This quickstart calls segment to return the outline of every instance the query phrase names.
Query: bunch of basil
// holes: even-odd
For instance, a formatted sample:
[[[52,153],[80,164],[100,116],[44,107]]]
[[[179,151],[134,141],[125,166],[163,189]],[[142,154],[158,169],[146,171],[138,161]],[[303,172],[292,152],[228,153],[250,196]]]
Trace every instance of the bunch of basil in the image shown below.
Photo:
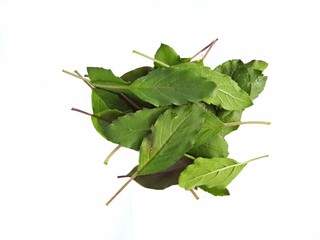
[[[146,66],[135,69],[126,73],[120,77],[114,75],[112,71],[104,68],[92,67],[87,67],[87,79],[78,74],[76,75],[87,83],[92,89],[92,121],[95,128],[105,139],[121,146],[139,151],[139,162],[126,176],[135,181],[145,187],[155,189],[163,189],[176,184],[187,190],[191,190],[199,188],[214,195],[228,195],[227,185],[236,177],[247,163],[255,159],[240,163],[228,157],[228,145],[224,137],[239,127],[243,110],[251,106],[255,98],[263,91],[267,78],[263,73],[268,64],[260,60],[255,60],[245,63],[238,59],[225,62],[214,69],[204,66],[202,60],[194,61],[190,58],[182,58],[168,45],[162,44],[155,54],[153,67]]]

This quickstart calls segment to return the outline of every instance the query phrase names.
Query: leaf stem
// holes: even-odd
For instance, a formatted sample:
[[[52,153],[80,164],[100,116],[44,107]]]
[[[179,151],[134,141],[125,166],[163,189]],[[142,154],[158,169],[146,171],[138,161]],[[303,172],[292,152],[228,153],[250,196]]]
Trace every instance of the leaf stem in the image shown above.
[[[131,99],[123,93],[120,93],[120,97],[121,97],[129,104],[134,108],[136,109],[134,110],[141,110],[141,107],[137,104]]]
[[[72,111],[80,112],[81,113],[89,116],[94,117],[100,120],[105,121],[109,123],[113,123],[112,122],[106,119],[102,118],[98,116],[84,111],[76,108],[71,108]]]
[[[156,59],[142,53],[135,50],[133,50],[133,53],[135,53],[142,56],[155,62],[159,64],[164,67],[170,67],[170,66]]]
[[[82,80],[88,84],[90,84],[92,86],[89,80],[81,76],[81,75],[77,73],[73,73],[66,70],[63,70],[61,71],[67,74]]]
[[[203,62],[204,60],[207,56],[210,51],[215,43],[217,42],[218,38],[212,42],[209,47],[202,59]]]
[[[193,156],[186,153],[185,152],[184,156],[189,158],[193,160],[197,159]]]
[[[191,189],[190,191],[197,201],[198,200],[200,199],[194,190],[195,189]]]
[[[269,155],[262,155],[264,156],[257,157],[246,161],[241,163],[242,164],[246,164],[250,162],[258,160],[264,158],[269,157]]]
[[[192,59],[194,58],[207,49],[208,49],[205,55],[202,59],[203,61],[204,59],[207,55],[209,51],[210,51],[212,47],[218,40],[218,38],[214,40],[209,44],[198,52],[192,57],[190,58]]]
[[[270,125],[271,123],[272,122],[262,121],[247,121],[243,122],[234,122],[224,123],[225,127],[229,127],[242,125],[247,124],[259,124]]]
[[[117,145],[109,154],[106,159],[105,158],[104,164],[107,165],[112,156],[121,148],[121,145]]]
[[[92,90],[94,88],[89,81],[84,81]],[[82,76],[77,70],[73,71],[80,77],[82,78]]]
[[[138,174],[138,172],[137,172],[135,173],[134,173],[126,183],[114,194],[106,204],[107,206],[119,195],[132,180],[134,180],[134,178],[136,178]]]

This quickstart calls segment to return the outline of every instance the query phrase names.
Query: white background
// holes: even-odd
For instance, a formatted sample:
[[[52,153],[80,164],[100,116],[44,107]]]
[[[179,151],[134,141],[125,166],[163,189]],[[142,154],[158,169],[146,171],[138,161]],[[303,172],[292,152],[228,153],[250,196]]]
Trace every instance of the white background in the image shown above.
[[[1,116],[0,133],[1,142],[0,159],[0,239],[8,240],[33,239],[85,240],[210,239],[229,240],[233,239],[260,240],[305,239],[320,240],[319,147],[319,42],[319,24],[320,20],[317,1],[215,1],[211,0],[177,1],[132,1],[128,0],[110,1],[72,1],[0,0],[0,112]],[[266,73],[269,77],[265,90],[255,102],[254,106],[245,112],[242,120],[260,120],[273,121],[271,126],[244,126],[228,137],[230,156],[241,162],[267,153],[271,157],[249,164],[229,187],[232,196],[218,198],[199,192],[200,200],[196,201],[191,194],[177,187],[172,187],[164,191],[146,190],[133,182],[108,208],[105,203],[125,180],[115,177],[128,172],[136,164],[138,157],[136,152],[123,149],[116,154],[108,166],[103,165],[104,158],[115,146],[102,138],[93,128],[89,117],[70,111],[70,107],[77,107],[90,112],[90,90],[83,82],[62,73],[62,69],[84,73],[87,66],[98,66],[112,69],[117,76],[138,66],[151,65],[150,61],[132,53],[133,48],[152,56],[161,42],[171,45],[182,57],[189,57],[218,36],[219,40],[204,63],[213,67],[229,59],[240,58],[246,61],[261,59],[270,63]]]

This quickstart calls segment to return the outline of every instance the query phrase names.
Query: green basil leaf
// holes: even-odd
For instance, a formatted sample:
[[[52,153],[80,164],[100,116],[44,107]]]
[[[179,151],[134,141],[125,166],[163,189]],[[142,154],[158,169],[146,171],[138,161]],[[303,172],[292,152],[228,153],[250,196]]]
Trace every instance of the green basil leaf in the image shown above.
[[[132,109],[126,102],[119,97],[119,95],[113,93],[102,89],[93,88],[92,91],[92,109],[94,114],[101,112],[108,109],[115,109],[124,112],[131,111]]]
[[[180,174],[179,181],[179,185],[187,190],[189,190],[202,185],[206,186],[209,188],[213,188],[213,187],[222,189],[232,182],[232,181],[242,170],[246,166],[247,162],[239,163],[232,159],[228,158],[214,158],[210,159],[206,158],[197,158],[194,163],[190,165]]]
[[[221,188],[221,189],[216,187],[210,188],[209,188],[206,186],[200,186],[201,189],[215,196],[225,196],[230,195],[229,190],[226,188]]]
[[[253,60],[245,64],[249,67],[254,69],[259,70],[262,72],[268,67],[268,63],[264,61],[260,60]]]
[[[215,68],[215,71],[225,74],[229,76],[245,91],[250,95],[251,99],[255,99],[264,89],[266,83],[267,77],[262,74],[262,72],[268,65],[266,62],[258,60],[253,60],[245,65],[240,59],[233,59],[235,60],[230,60],[222,64]]]
[[[114,110],[108,109],[105,110],[99,113],[95,113],[94,116],[91,117],[92,122],[94,127],[98,133],[108,140],[109,140],[107,134],[105,130],[107,126],[109,126],[111,123],[113,121],[119,117],[124,115],[125,113],[119,111],[115,109]]]
[[[173,109],[169,109],[160,116],[151,129],[152,130],[151,134],[146,136],[141,144],[138,171],[140,175],[155,173],[166,169],[175,164],[193,145],[197,134],[200,130],[204,121],[205,107],[201,104],[190,104],[188,105],[184,105]]]
[[[180,57],[175,51],[174,49],[169,46],[165,44],[161,44],[155,55],[155,59],[160,61],[170,66],[176,65],[182,63],[182,61]],[[163,67],[163,66],[156,62],[154,62],[155,69],[156,68],[158,68]]]
[[[107,69],[95,67],[88,67],[87,69],[88,75],[93,86],[99,89],[104,90],[118,94],[118,95],[125,94],[127,98],[128,98],[141,107],[150,107],[150,104],[148,104],[141,100],[133,94],[130,90],[130,83],[123,80],[119,77],[115,76],[112,71]]]
[[[204,116],[204,123],[201,129],[196,138],[194,146],[195,147],[199,146],[210,141],[220,132],[225,128],[224,123],[214,114],[211,111],[207,110]]]
[[[227,157],[229,153],[228,150],[228,145],[224,137],[219,134],[216,135],[206,142],[200,145],[195,146],[187,152],[194,157],[203,157],[207,158],[218,157]]]
[[[114,121],[105,128],[105,133],[108,137],[109,140],[122,146],[136,150],[139,150],[141,143],[143,139],[147,134],[150,130],[151,127],[155,122],[161,113],[162,114],[166,109],[165,107],[161,107],[163,108],[145,109],[139,110],[133,113],[128,113]]]
[[[97,67],[87,67],[87,71],[90,81],[95,84],[103,84],[101,83],[109,84],[113,86],[126,86],[130,84],[118,77],[116,77],[110,69],[106,69]]]
[[[253,99],[257,98],[262,91],[263,91],[266,84],[267,78],[267,76],[259,75],[259,76],[253,79],[252,82],[250,96]]]
[[[239,87],[237,83],[228,76],[213,70],[200,64],[192,63],[188,63],[182,64],[176,66],[183,69],[188,69],[190,70],[199,76],[203,77],[208,80],[213,82],[217,86],[212,94],[207,96],[204,100],[206,103],[215,105],[227,110],[241,110],[246,108],[252,105],[251,97],[243,90]]]
[[[202,77],[196,72],[191,69],[184,69],[179,66],[189,64],[191,63],[179,64],[181,65],[165,68],[159,68],[151,72],[147,75],[133,82],[130,88],[133,93],[141,99],[154,105],[155,106],[163,106],[175,104],[176,105],[181,105],[190,102],[198,102],[211,95],[215,89],[215,85],[213,82]]]
[[[143,67],[137,68],[126,73],[121,76],[121,80],[122,79],[127,82],[133,82],[139,78],[144,76],[148,74],[149,72],[153,70],[153,68],[151,67],[145,66]]]
[[[241,120],[242,115],[243,111],[241,110],[235,111],[231,111],[223,110],[224,109],[217,111],[216,115],[221,121],[225,123],[234,122],[240,122]],[[220,131],[219,135],[225,136],[239,128],[239,126],[229,126],[231,127],[226,127]]]

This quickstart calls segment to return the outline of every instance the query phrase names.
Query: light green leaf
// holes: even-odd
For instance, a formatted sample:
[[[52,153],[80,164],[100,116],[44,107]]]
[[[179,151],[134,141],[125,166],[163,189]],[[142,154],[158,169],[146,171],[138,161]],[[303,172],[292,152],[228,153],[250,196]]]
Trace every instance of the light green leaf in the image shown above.
[[[166,169],[175,164],[193,145],[197,134],[200,130],[204,121],[205,107],[201,104],[190,104],[188,105],[184,105],[173,109],[169,109],[160,116],[152,128],[152,133],[145,137],[141,145],[138,171],[140,175],[148,174],[158,172]]]
[[[229,153],[228,150],[228,145],[224,137],[219,134],[216,135],[206,142],[200,145],[193,147],[187,152],[191,155],[195,157],[203,157],[207,158],[218,157],[227,157]]]
[[[239,87],[237,83],[228,76],[213,70],[200,64],[192,63],[184,63],[186,64],[181,64],[176,67],[191,70],[199,76],[203,77],[213,82],[217,86],[212,94],[204,99],[205,103],[211,104],[222,107],[223,109],[230,110],[241,110],[246,108],[252,105],[251,97],[243,90]]]
[[[155,106],[162,106],[175,104],[176,105],[181,105],[190,102],[198,102],[211,95],[216,85],[211,81],[202,77],[192,69],[184,69],[179,66],[191,63],[179,64],[181,65],[165,68],[159,68],[151,72],[146,76],[143,77],[132,83],[131,90],[134,94],[143,100],[152,104]]]
[[[155,59],[156,59],[170,66],[176,65],[182,63],[180,56],[176,53],[174,49],[169,46],[165,44],[161,44],[155,55]],[[163,67],[163,66],[156,62],[154,62],[154,64],[156,68]]]
[[[161,113],[162,114],[167,108],[163,107],[161,108],[147,109],[143,109],[133,113],[129,113],[119,118],[106,127],[104,131],[110,141],[135,150],[139,150],[141,143],[143,139],[147,134],[150,130],[151,127],[155,122]]]
[[[239,163],[232,159],[226,158],[214,158],[210,159],[204,158],[197,158],[194,163],[190,165],[180,174],[179,181],[179,185],[187,190],[193,189],[198,186],[202,186],[203,185],[209,188],[224,188],[231,183],[234,178],[241,172],[248,162]]]

